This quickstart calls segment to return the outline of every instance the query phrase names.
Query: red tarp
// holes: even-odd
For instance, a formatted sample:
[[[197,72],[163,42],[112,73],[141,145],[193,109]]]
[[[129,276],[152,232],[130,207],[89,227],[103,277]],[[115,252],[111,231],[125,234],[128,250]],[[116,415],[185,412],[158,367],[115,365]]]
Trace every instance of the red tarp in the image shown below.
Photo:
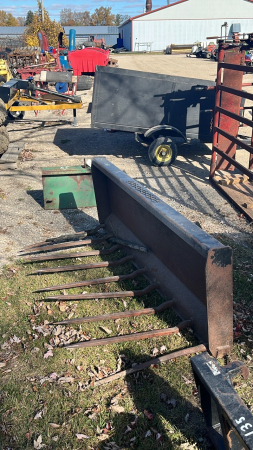
[[[107,66],[109,59],[109,50],[105,50],[98,48],[87,48],[73,51],[68,53],[68,58],[71,66],[73,70],[73,76],[79,76],[83,73],[87,73],[95,72],[96,65],[103,66]]]

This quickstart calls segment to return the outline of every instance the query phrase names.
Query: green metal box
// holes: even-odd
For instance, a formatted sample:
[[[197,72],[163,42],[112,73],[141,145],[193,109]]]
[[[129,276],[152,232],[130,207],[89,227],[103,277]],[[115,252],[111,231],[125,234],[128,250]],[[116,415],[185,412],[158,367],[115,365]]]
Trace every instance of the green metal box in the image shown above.
[[[44,201],[44,209],[69,209],[82,208],[96,206],[95,194],[94,191],[91,170],[89,167],[86,168],[82,166],[64,166],[60,167],[46,167],[42,168],[42,177]]]

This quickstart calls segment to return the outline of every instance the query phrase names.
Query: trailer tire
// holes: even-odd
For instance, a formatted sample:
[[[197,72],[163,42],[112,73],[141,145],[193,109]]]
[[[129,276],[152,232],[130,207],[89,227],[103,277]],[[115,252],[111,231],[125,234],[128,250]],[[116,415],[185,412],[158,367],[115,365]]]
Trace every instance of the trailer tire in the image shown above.
[[[4,154],[7,150],[9,145],[9,135],[5,127],[3,126],[1,126],[0,129],[0,155]]]
[[[25,111],[8,111],[8,119],[13,120],[20,119],[18,120],[23,119],[24,115],[25,115]],[[19,106],[19,102],[14,102],[12,106]]]
[[[166,137],[159,137],[153,141],[149,147],[148,151],[148,155],[150,160],[153,165],[158,166],[168,166],[172,164],[175,160],[177,156],[177,146],[170,138]]]
[[[85,75],[83,75],[79,77],[77,84],[77,91],[85,90],[89,90],[92,86],[93,85],[93,81],[92,77]]]
[[[0,126],[4,124],[6,122],[7,114],[7,113],[4,101],[1,98],[0,100]]]

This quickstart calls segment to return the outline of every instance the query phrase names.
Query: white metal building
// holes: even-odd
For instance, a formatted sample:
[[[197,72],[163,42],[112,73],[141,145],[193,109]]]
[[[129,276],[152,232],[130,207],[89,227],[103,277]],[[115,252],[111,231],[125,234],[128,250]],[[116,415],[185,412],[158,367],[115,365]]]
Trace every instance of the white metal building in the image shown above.
[[[237,31],[239,23],[242,34],[253,32],[253,0],[180,0],[175,3],[167,5],[158,9],[131,18],[119,27],[119,32],[125,48],[131,51],[146,50],[161,51],[171,44],[192,44],[197,41],[201,42],[205,42],[207,37],[216,36],[221,36],[221,26],[227,21],[227,34],[231,35],[232,30]]]

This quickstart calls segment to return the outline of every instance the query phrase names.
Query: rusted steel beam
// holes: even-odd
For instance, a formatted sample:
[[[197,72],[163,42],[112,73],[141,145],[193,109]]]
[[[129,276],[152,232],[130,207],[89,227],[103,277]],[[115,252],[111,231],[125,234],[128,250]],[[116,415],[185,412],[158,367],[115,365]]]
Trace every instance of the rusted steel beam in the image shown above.
[[[44,241],[37,243],[33,244],[22,249],[22,251],[26,251],[35,247],[43,246],[55,243],[59,243],[64,242],[71,240],[78,240],[83,239],[88,236],[96,234],[100,229],[105,227],[105,224],[99,224],[96,228],[88,230],[75,233],[74,234],[62,235],[55,238],[49,238]]]
[[[170,328],[141,332],[130,334],[128,335],[116,336],[109,338],[97,339],[93,339],[89,341],[80,342],[64,346],[67,348],[88,348],[101,345],[106,345],[114,343],[120,343],[130,341],[137,341],[145,339],[150,338],[165,336],[176,334],[181,330],[187,327],[191,326],[192,322],[191,320],[187,320],[178,324],[177,326]]]
[[[179,357],[186,356],[196,353],[203,352],[207,350],[205,345],[201,344],[200,345],[173,352],[169,354],[154,358],[141,364],[136,365],[133,367],[104,378],[94,383],[94,386],[98,386],[114,381],[118,379],[139,371],[143,370],[153,365],[157,365]]]
[[[220,85],[221,86],[217,86],[218,91],[222,91],[225,92],[230,93],[239,97],[245,98],[246,99],[253,100],[253,94],[243,91],[232,88],[226,86]]]
[[[133,273],[117,276],[113,276],[102,278],[86,280],[84,281],[65,284],[46,287],[47,288],[42,288],[35,291],[34,290],[35,293],[40,292],[46,292],[56,290],[68,289],[73,288],[92,285],[108,283],[122,281],[135,278],[137,276],[146,272],[146,268],[142,268],[132,272]]]
[[[225,159],[230,162],[243,173],[249,177],[249,178],[253,179],[253,174],[244,166],[229,156],[221,150],[218,147],[214,146],[215,151],[219,154]],[[217,170],[219,169],[217,166]]]
[[[93,244],[97,244],[105,242],[108,238],[112,237],[112,234],[107,234],[100,238],[88,239],[87,239],[79,241],[73,241],[60,244],[56,244],[39,247],[35,247],[29,250],[28,253],[39,253],[43,252],[56,250],[70,248],[78,247]]]
[[[238,145],[240,147],[246,150],[250,153],[252,152],[252,148],[250,145],[246,144],[239,139],[231,135],[224,130],[219,127],[217,127],[217,130],[219,134],[223,136],[229,140],[233,143]]]
[[[246,66],[242,65],[233,64],[222,62],[218,64],[220,65],[219,66],[224,69],[228,69],[238,71],[244,72],[246,71],[250,73],[253,73],[253,67]]]
[[[67,253],[57,254],[42,256],[38,256],[32,257],[28,259],[23,260],[23,263],[44,262],[43,261],[55,260],[66,259],[83,257],[100,255],[104,255],[113,253],[121,247],[120,245],[115,245],[111,247],[112,248],[101,250],[94,250],[85,252]]]
[[[162,303],[163,304],[159,305],[159,306],[137,310],[133,310],[107,314],[88,317],[76,318],[58,322],[54,322],[54,325],[62,325],[75,324],[95,322],[107,320],[112,320],[138,316],[143,315],[151,315],[156,314],[162,312],[168,308],[173,306],[174,302],[173,300]]]
[[[117,298],[126,297],[133,297],[142,296],[147,294],[153,290],[157,289],[159,285],[155,284],[157,285],[151,285],[141,290],[129,291],[108,292],[80,294],[51,296],[45,298],[44,301],[58,301],[63,300],[65,301],[70,300],[74,300],[97,299]]]
[[[252,128],[253,126],[253,121],[243,117],[239,115],[220,107],[217,107],[217,111],[234,119],[239,121]]]
[[[119,260],[111,261],[107,261],[95,263],[86,264],[74,265],[70,265],[62,266],[54,268],[42,268],[28,275],[52,273],[64,272],[81,270],[97,268],[108,267],[120,265],[124,263],[133,259],[133,255],[129,255],[124,257]]]

